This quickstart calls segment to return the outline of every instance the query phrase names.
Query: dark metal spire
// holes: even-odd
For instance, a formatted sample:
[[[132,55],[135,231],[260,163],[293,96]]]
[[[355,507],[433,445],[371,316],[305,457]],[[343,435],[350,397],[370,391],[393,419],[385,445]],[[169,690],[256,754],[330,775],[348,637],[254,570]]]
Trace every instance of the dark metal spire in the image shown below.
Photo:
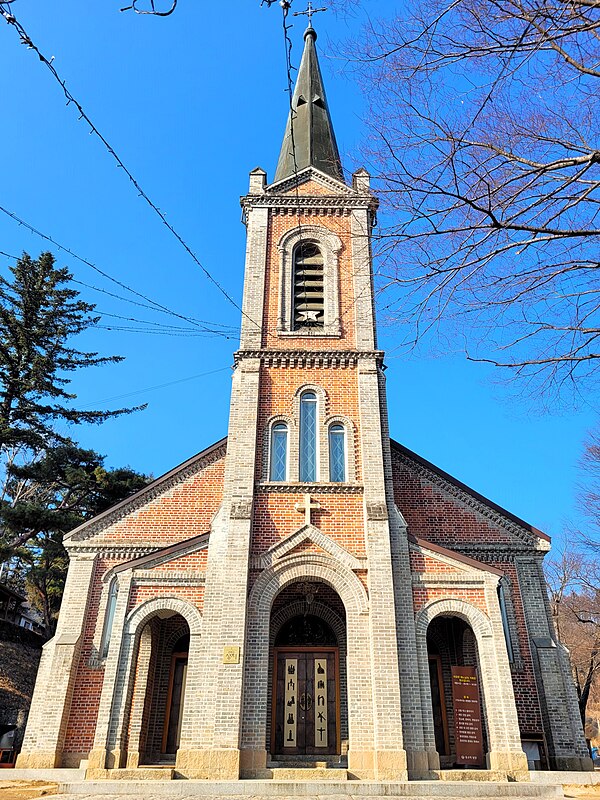
[[[344,180],[342,167],[328,107],[315,45],[317,34],[310,23],[304,35],[305,45],[284,138],[275,176],[275,182],[294,176],[295,172],[311,166],[338,180]]]

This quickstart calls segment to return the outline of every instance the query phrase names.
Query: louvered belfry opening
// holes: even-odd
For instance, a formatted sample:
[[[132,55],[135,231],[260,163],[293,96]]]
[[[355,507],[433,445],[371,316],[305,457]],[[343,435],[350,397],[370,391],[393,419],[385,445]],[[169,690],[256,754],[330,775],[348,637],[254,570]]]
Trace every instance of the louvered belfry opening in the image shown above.
[[[299,245],[296,249],[294,255],[294,288],[293,311],[294,328],[298,329],[306,327],[323,327],[324,321],[324,266],[323,257],[320,250],[316,244],[308,242]]]

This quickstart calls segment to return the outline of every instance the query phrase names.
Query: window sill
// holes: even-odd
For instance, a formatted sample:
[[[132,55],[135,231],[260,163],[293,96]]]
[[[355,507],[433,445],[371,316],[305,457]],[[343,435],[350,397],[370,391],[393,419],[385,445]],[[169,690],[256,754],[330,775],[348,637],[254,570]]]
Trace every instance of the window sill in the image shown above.
[[[284,338],[342,338],[342,333],[339,326],[330,326],[327,328],[321,329],[309,328],[302,330],[287,330],[277,329],[277,335]]]

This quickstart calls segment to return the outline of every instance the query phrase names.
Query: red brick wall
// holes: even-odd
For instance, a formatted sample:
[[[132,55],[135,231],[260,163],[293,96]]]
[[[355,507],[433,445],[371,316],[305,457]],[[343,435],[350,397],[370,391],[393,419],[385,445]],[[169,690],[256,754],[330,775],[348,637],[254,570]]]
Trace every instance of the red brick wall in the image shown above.
[[[409,533],[452,550],[453,545],[498,543],[499,551],[484,557],[478,551],[477,558],[502,572],[509,579],[518,637],[518,641],[512,643],[520,656],[511,670],[520,727],[523,733],[541,732],[542,728],[541,715],[523,606],[515,565],[508,554],[500,558],[500,548],[516,543],[510,532],[495,523],[430,481],[392,452],[395,502],[407,521]],[[414,588],[415,611],[433,597],[456,597],[458,593],[441,589]],[[415,571],[422,572],[431,569],[437,572],[444,571],[444,565],[426,555],[411,553],[411,563]],[[470,590],[460,593],[460,597],[486,611],[484,599]]]

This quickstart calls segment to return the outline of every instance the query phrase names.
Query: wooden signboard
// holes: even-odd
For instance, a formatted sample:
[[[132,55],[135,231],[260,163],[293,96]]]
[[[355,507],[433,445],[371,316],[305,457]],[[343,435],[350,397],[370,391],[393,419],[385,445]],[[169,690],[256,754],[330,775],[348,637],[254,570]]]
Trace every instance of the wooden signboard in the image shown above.
[[[483,767],[484,762],[482,726],[477,671],[475,667],[457,667],[451,666],[456,755],[456,764]]]

